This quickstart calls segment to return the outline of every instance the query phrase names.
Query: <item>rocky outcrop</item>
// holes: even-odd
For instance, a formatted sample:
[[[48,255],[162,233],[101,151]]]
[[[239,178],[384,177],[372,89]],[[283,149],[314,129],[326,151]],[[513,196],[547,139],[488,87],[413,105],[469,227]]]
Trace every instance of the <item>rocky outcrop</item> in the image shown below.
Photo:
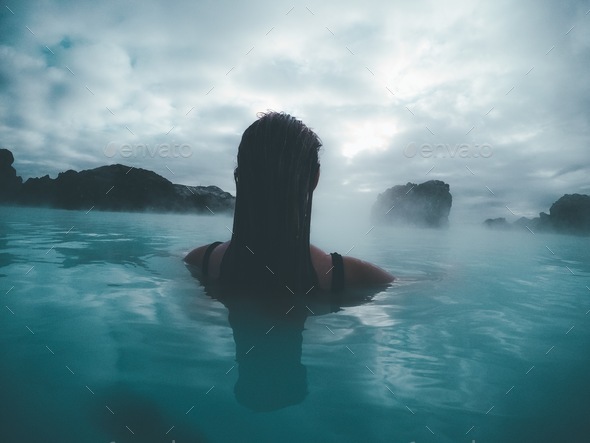
[[[383,193],[379,195],[376,202],[373,206],[371,215],[373,223],[401,223],[424,227],[444,227],[448,225],[448,218],[452,204],[452,198],[449,185],[439,180],[433,180],[420,184],[408,183],[404,185],[398,185],[388,189]]]
[[[13,193],[11,198],[4,200],[24,205],[45,206],[66,209],[90,209],[122,211],[190,212],[214,213],[232,211],[234,207],[235,197],[215,186],[187,186],[173,183],[152,171],[127,166],[120,164],[115,164],[82,171],[69,170],[58,174],[57,178],[52,179],[47,175],[40,178],[31,178],[21,185],[18,193]]]
[[[494,219],[488,219],[484,221],[484,225],[489,228],[495,228],[500,227],[506,229],[528,229],[534,232],[555,232],[580,235],[590,235],[590,196],[581,194],[565,194],[551,206],[549,214],[541,212],[538,217],[532,218],[522,217],[512,223],[508,223],[504,218]]]
[[[487,228],[494,229],[508,229],[512,226],[508,223],[506,219],[502,217],[499,218],[489,219],[484,220],[484,224]]]
[[[549,214],[549,219],[551,227],[558,232],[562,232],[576,234],[590,235],[590,196],[582,194],[565,194],[551,206]]]
[[[22,178],[16,175],[16,170],[12,166],[14,159],[12,152],[6,149],[0,149],[0,202],[15,202],[18,198],[20,194],[22,183]]]

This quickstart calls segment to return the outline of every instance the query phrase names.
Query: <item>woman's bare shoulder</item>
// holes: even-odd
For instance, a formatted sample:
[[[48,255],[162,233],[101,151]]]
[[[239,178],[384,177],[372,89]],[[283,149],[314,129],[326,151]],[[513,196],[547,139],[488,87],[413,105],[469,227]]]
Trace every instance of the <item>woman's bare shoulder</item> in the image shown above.
[[[371,263],[349,256],[343,256],[343,261],[345,277],[347,285],[353,286],[366,285],[378,285],[390,283],[395,280],[394,276],[385,270]]]
[[[360,286],[385,284],[393,282],[395,278],[390,273],[379,267],[373,264],[354,257],[346,256],[342,256],[346,286]],[[310,245],[310,250],[314,267],[317,271],[320,282],[320,286],[324,288],[331,288],[331,274],[329,271],[333,268],[331,255],[325,252],[321,249],[313,245]]]
[[[208,247],[214,243],[210,243],[198,247],[192,250],[185,256],[183,260],[188,264],[198,266],[202,266],[203,258]],[[226,243],[219,244],[214,250],[214,254],[218,249],[226,249]]]

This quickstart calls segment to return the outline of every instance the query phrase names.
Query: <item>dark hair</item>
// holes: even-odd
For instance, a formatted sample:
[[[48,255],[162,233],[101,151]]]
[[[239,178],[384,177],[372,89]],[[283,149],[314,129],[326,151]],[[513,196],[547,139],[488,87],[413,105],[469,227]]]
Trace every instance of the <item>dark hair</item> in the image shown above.
[[[316,134],[299,120],[285,113],[270,112],[261,115],[243,134],[238,150],[237,165],[234,174],[236,185],[236,200],[231,244],[225,254],[221,279],[244,286],[258,288],[287,287],[293,291],[308,290],[318,282],[311,262],[310,247],[310,222],[312,203],[312,195],[319,169],[318,153],[322,143]]]

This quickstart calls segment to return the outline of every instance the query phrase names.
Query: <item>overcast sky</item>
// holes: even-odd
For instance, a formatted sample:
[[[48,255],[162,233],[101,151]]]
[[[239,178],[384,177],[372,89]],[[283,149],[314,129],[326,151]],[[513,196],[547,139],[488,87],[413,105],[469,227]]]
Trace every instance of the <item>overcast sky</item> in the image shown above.
[[[0,146],[13,151],[17,172],[25,179],[72,169],[81,170],[116,163],[150,169],[178,184],[219,186],[235,195],[232,173],[241,134],[259,112],[270,109],[292,113],[316,131],[324,143],[321,153],[322,175],[314,199],[314,210],[327,215],[327,208],[365,213],[381,191],[395,185],[437,179],[449,182],[454,201],[450,219],[480,221],[488,217],[536,216],[564,193],[590,193],[590,1],[518,1],[373,1],[245,2],[213,1],[35,1],[7,0],[0,9]]]

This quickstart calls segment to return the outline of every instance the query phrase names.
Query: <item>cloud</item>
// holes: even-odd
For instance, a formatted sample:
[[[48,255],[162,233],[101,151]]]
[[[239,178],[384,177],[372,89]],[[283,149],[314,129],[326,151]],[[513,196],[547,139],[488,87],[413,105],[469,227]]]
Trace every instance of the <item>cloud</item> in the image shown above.
[[[321,180],[315,203],[344,209],[354,202],[369,207],[379,193],[394,185],[436,179],[448,181],[455,199],[453,212],[475,221],[492,216],[511,216],[506,205],[519,215],[535,215],[565,193],[588,192],[590,84],[590,27],[584,2],[562,4],[526,2],[514,3],[428,2],[310,2],[307,7],[280,2],[176,2],[168,5],[153,1],[127,3],[46,1],[20,2],[0,11],[0,144],[14,151],[18,173],[25,178],[117,162],[150,169],[180,184],[215,184],[233,193],[233,171],[240,134],[256,117],[257,112],[269,109],[291,112],[315,129],[324,142]]]

